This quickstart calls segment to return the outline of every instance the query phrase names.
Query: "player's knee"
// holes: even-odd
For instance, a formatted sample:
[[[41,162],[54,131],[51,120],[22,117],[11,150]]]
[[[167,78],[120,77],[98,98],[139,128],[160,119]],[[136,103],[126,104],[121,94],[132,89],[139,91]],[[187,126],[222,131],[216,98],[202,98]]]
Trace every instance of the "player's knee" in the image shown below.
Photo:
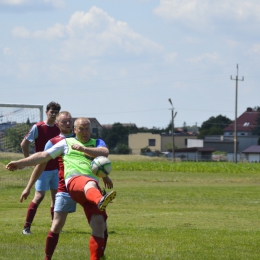
[[[33,200],[35,203],[39,205],[41,203],[45,196],[45,193],[36,193]]]
[[[56,222],[54,223],[53,223],[51,227],[51,231],[54,233],[60,233],[63,227],[63,224],[61,223]]]
[[[84,187],[84,192],[86,193],[87,190],[91,188],[97,188],[97,185],[95,181],[88,181]]]
[[[105,225],[104,217],[101,215],[97,215],[93,214],[91,217],[90,226],[92,230],[92,235],[100,237],[102,237],[104,236],[104,232],[106,228],[106,223]]]

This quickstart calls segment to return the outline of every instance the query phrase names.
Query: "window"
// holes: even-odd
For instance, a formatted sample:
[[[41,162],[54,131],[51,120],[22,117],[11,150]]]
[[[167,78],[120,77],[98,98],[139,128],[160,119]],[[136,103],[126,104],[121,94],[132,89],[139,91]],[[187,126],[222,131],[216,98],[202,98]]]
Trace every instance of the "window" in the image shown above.
[[[92,132],[93,134],[97,134],[98,133],[98,129],[96,128],[92,128]]]
[[[148,140],[149,142],[148,146],[155,146],[156,142],[156,140],[154,139],[150,139]]]
[[[243,126],[247,127],[248,126],[250,125],[250,122],[245,122]]]

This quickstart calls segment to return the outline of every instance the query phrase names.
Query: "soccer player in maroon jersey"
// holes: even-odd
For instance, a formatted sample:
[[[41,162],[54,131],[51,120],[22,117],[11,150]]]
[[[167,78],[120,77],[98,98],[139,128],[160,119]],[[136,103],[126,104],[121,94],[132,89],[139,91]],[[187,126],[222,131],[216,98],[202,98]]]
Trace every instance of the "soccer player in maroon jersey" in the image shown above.
[[[58,164],[56,159],[54,160],[50,160],[46,165],[44,171],[36,182],[35,189],[35,194],[33,199],[29,205],[27,211],[26,219],[24,224],[24,228],[22,234],[26,235],[31,234],[30,228],[36,213],[37,209],[44,197],[47,190],[51,190],[51,205],[50,207],[51,217],[53,220],[53,215],[55,196],[58,186]],[[61,133],[55,122],[56,116],[59,112],[61,107],[58,103],[54,102],[50,102],[46,108],[46,113],[47,117],[45,121],[37,122],[39,123],[34,124],[28,134],[26,135],[21,143],[21,147],[23,151],[24,157],[29,157],[29,147],[30,143],[35,142],[35,152],[39,152],[44,150],[45,145],[47,141]]]

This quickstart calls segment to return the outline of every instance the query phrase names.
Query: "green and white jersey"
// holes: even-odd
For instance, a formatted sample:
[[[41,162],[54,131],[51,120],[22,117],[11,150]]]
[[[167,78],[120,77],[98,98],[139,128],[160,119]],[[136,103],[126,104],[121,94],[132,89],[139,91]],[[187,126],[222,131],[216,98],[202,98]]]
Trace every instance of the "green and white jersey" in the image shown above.
[[[67,144],[68,149],[66,153],[62,156],[64,165],[64,178],[65,180],[74,176],[82,175],[86,175],[98,181],[99,179],[96,175],[92,173],[91,167],[91,163],[94,158],[89,156],[87,156],[82,152],[71,149],[71,145],[75,144],[88,147],[96,147],[96,139],[91,139],[86,143],[82,143],[77,140],[78,139],[72,138],[67,138],[63,140],[65,140]]]

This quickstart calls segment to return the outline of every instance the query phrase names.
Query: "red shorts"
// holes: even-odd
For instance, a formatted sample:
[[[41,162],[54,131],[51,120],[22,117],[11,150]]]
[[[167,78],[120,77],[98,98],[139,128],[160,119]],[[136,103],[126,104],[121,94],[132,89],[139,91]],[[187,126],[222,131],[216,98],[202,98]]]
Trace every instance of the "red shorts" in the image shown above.
[[[71,178],[68,183],[67,186],[68,191],[72,199],[81,205],[84,209],[85,214],[88,220],[89,223],[92,215],[93,214],[103,215],[106,221],[107,217],[106,211],[100,211],[97,206],[97,205],[87,200],[85,195],[84,188],[87,182],[92,181],[96,182],[97,186],[101,193],[101,190],[99,186],[97,181],[93,179],[86,176],[79,175]]]

